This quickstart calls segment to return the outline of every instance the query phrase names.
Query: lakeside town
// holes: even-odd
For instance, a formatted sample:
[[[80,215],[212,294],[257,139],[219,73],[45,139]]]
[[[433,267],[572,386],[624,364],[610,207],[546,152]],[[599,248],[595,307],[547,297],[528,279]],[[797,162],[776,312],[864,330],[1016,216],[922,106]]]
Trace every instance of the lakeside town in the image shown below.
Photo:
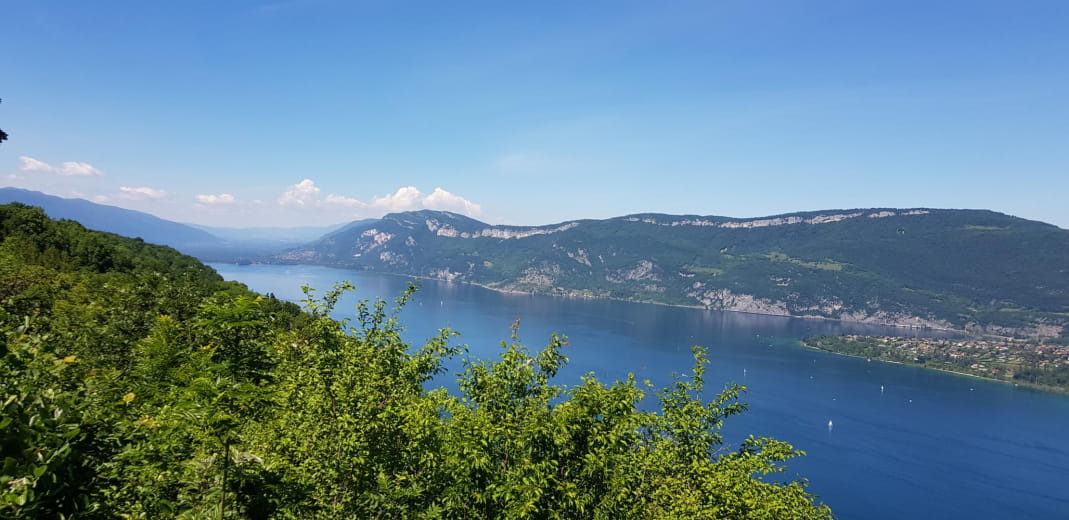
[[[1043,389],[1069,393],[1069,346],[1033,341],[977,339],[909,338],[887,336],[879,337],[855,335],[840,336],[822,336],[807,338],[802,343],[807,347],[840,354],[919,366]]]

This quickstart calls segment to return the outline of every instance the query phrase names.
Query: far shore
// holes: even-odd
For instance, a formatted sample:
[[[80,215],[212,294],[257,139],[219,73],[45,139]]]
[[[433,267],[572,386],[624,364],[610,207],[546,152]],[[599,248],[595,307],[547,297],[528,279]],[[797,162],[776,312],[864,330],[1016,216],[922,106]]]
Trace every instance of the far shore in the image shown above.
[[[804,348],[812,350],[845,357],[849,357],[890,364],[920,368],[926,370],[935,371],[973,378],[978,380],[996,382],[1034,390],[1062,394],[1069,394],[1069,388],[1057,387],[1045,385],[1041,385],[1025,382],[1017,382],[958,371],[915,363],[909,363],[844,353],[819,348],[808,345],[802,339],[797,342]]]
[[[277,263],[264,263],[260,265],[308,265],[335,269],[378,274],[422,280],[428,280],[444,283],[455,283],[473,286],[504,294],[545,296],[594,300],[604,300],[657,305],[671,307],[713,311],[810,320],[817,320],[899,328],[920,331],[930,331],[963,334],[967,333],[965,329],[961,329],[931,326],[920,326],[908,324],[889,322],[852,320],[812,315],[802,315],[767,313],[750,311],[723,309],[712,309],[704,306],[662,302],[661,301],[578,294],[557,294],[550,292],[538,292],[499,288],[476,282],[450,280],[429,276],[371,270],[361,270],[343,266],[323,264]],[[237,265],[233,262],[215,262]]]

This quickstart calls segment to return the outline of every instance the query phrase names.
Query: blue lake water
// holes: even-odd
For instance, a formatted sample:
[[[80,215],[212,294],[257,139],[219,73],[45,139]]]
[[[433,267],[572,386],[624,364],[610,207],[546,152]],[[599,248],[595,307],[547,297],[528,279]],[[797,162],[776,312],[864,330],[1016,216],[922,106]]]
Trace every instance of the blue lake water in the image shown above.
[[[546,343],[552,331],[568,335],[570,364],[557,376],[560,383],[575,384],[582,373],[593,372],[605,382],[632,374],[661,386],[692,367],[691,345],[707,346],[712,364],[706,378],[710,396],[730,380],[747,386],[748,412],[728,419],[724,431],[729,445],[752,433],[786,440],[809,455],[789,462],[786,477],[805,476],[811,488],[841,519],[1069,519],[1069,396],[1039,392],[973,378],[810,351],[799,346],[798,339],[812,334],[910,334],[905,329],[721,312],[612,301],[498,293],[469,285],[422,281],[422,289],[401,314],[408,340],[416,344],[444,326],[458,331],[474,357],[496,357],[501,341],[509,338],[510,324],[520,317],[520,339],[534,350]],[[336,315],[346,317],[359,299],[397,296],[409,282],[406,278],[309,266],[283,266],[212,264],[226,279],[241,281],[254,290],[294,301],[302,300],[302,284],[324,290],[341,280],[351,280],[359,290],[339,303]]]

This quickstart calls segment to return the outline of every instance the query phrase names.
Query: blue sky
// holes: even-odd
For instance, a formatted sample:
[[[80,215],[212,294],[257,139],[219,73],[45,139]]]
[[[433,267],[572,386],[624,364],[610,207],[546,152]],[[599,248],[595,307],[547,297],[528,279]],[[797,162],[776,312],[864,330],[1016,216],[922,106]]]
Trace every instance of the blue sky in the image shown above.
[[[648,211],[745,217],[805,210],[863,207],[986,208],[1069,227],[1069,3],[1058,1],[805,1],[601,2],[434,2],[298,0],[271,2],[143,2],[13,0],[0,7],[4,50],[0,64],[0,125],[11,137],[0,148],[0,172],[5,184],[101,201],[188,222],[238,226],[331,224],[400,210],[426,207],[464,212],[493,223],[539,224]]]

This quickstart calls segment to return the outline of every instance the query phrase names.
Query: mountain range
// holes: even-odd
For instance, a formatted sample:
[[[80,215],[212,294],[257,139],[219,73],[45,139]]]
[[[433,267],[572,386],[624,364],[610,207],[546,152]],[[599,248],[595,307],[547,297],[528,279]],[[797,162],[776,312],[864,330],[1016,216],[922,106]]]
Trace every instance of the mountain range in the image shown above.
[[[96,203],[82,199],[68,199],[29,190],[8,187],[0,189],[0,204],[15,202],[40,207],[52,218],[75,220],[90,229],[109,232],[124,236],[140,238],[149,243],[166,245],[205,261],[250,261],[257,258],[269,257],[281,250],[312,241],[343,225],[293,228],[232,228],[180,223],[160,218],[148,213]]]
[[[398,213],[324,228],[254,229],[199,227],[164,220],[146,213],[11,188],[0,189],[0,203],[14,201],[40,206],[52,217],[76,220],[88,227],[166,245],[208,261],[316,264],[478,284],[495,290],[580,297],[598,297],[700,307],[710,309],[948,329],[1009,336],[1069,338],[1069,230],[991,211],[918,208],[881,208],[804,212],[749,219],[693,215],[637,214],[599,220],[578,220],[543,226],[494,226],[459,214],[428,210]]]
[[[347,226],[303,247],[290,249],[274,257],[274,261],[319,264],[473,283],[499,290],[587,297],[602,297],[757,313],[975,331],[992,334],[1040,337],[1063,336],[1069,323],[1069,231],[1051,225],[985,210],[909,209],[878,208],[794,213],[753,219],[687,215],[639,214],[601,220],[575,220],[547,226],[494,226],[454,213],[435,211],[405,212]]]
[[[52,218],[75,220],[90,229],[109,232],[129,237],[138,237],[147,242],[171,246],[179,249],[211,245],[221,243],[222,239],[206,231],[187,225],[163,219],[150,214],[92,202],[81,199],[69,199],[45,194],[40,192],[9,187],[0,189],[0,203],[18,202],[28,205],[40,207]]]

